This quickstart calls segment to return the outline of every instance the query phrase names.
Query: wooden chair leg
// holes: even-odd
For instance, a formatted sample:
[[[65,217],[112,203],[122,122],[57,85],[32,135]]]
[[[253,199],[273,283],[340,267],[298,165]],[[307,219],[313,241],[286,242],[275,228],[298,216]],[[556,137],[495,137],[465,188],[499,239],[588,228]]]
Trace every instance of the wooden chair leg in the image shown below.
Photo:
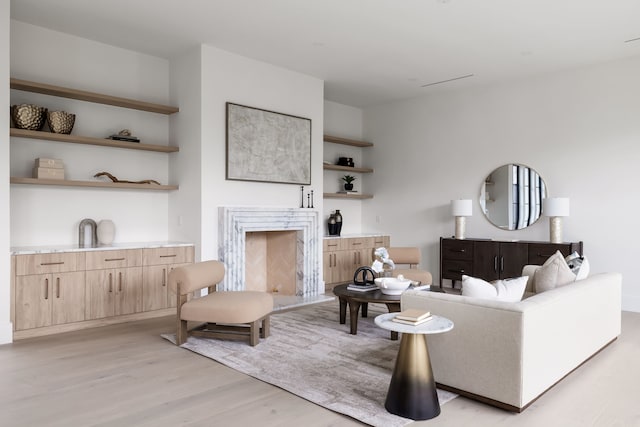
[[[187,321],[178,319],[178,326],[176,336],[176,343],[178,346],[183,344],[186,342],[187,338],[188,331],[187,328]]]
[[[261,339],[262,338],[267,338],[270,334],[270,316],[268,315],[262,319]]]
[[[256,320],[258,321],[251,322],[250,325],[250,345],[252,346],[256,346],[259,342],[259,340],[260,320]]]

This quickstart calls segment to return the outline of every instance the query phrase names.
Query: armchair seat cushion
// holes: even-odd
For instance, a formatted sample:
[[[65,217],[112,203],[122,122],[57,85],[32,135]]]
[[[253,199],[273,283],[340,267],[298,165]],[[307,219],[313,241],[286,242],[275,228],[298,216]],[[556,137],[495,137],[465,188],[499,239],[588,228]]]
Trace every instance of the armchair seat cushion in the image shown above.
[[[228,291],[224,292],[214,292],[202,297],[193,299],[183,304],[180,313],[181,320],[215,323],[225,323],[240,324],[253,322],[271,313],[273,309],[273,298],[270,293],[255,291]]]

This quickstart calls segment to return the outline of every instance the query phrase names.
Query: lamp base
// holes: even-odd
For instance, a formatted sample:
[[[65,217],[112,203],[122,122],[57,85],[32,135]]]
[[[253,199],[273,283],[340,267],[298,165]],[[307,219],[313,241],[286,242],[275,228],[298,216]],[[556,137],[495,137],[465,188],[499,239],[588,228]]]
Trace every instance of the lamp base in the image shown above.
[[[466,219],[466,217],[462,216],[456,216],[455,219],[455,239],[459,239],[460,240],[465,239]]]
[[[551,243],[563,243],[562,228],[562,217],[550,217],[550,239]]]

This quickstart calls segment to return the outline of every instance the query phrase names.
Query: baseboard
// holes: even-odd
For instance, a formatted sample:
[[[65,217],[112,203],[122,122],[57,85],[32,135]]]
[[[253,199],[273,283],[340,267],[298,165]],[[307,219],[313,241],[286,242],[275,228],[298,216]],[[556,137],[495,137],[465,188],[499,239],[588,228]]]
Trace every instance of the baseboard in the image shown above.
[[[0,344],[5,344],[12,343],[13,341],[13,326],[11,322],[4,322],[0,323]]]

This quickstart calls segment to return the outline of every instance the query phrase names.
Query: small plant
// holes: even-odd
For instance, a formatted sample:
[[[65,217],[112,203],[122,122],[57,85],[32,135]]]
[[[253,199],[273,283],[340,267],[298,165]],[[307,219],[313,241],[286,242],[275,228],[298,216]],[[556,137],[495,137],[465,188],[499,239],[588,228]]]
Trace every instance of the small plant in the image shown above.
[[[353,176],[349,175],[346,175],[341,178],[347,184],[353,184],[351,183],[357,179]]]

